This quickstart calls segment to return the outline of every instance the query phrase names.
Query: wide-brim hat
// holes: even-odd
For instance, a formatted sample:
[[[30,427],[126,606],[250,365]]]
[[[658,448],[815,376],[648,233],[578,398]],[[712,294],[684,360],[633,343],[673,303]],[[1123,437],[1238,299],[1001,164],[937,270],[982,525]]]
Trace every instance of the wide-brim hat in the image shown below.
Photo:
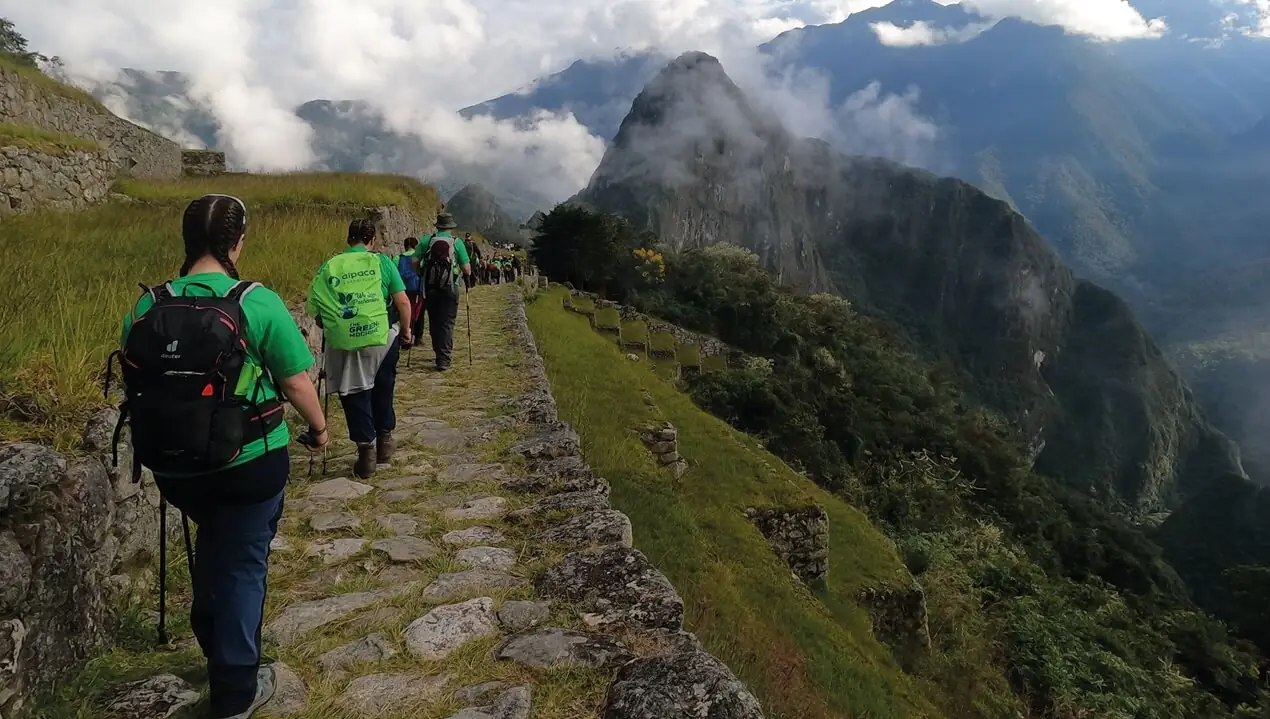
[[[436,228],[438,231],[454,229],[457,228],[457,224],[452,216],[448,213],[441,213],[437,215]]]

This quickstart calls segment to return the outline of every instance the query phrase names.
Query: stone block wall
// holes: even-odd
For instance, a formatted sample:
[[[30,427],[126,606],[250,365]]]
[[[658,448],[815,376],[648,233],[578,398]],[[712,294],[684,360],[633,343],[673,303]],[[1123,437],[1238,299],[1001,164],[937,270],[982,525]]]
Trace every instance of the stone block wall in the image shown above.
[[[113,114],[101,107],[49,91],[30,82],[17,72],[0,68],[0,121],[26,125],[98,141],[105,147],[118,166],[120,175],[146,179],[171,180],[182,176],[182,152],[179,145]]]
[[[406,237],[418,237],[422,234],[433,232],[435,227],[435,217],[421,220],[407,209],[389,206],[366,209],[367,216],[376,223],[377,245],[376,251],[388,255],[400,254],[404,249],[404,241]]]
[[[924,592],[918,582],[914,581],[908,588],[890,586],[862,589],[857,596],[857,602],[869,615],[875,637],[890,648],[906,671],[912,670],[915,661],[929,651],[931,645]]]
[[[660,466],[670,468],[675,474],[676,478],[680,477],[687,468],[687,464],[680,454],[677,439],[677,430],[668,420],[657,425],[646,428],[640,432],[641,439],[653,455]]]
[[[0,716],[15,716],[34,694],[78,667],[83,661],[112,643],[116,629],[111,605],[124,601],[143,575],[126,574],[157,550],[159,519],[157,489],[148,471],[139,484],[131,480],[131,448],[121,444],[119,472],[111,470],[110,445],[117,412],[106,409],[92,419],[84,436],[85,457],[71,458],[32,443],[0,443]]]
[[[827,514],[821,507],[811,507],[746,509],[747,515],[777,554],[806,585],[817,585],[824,582],[829,568],[829,527]]]
[[[214,176],[226,173],[226,158],[224,152],[204,150],[182,150],[182,157],[183,173],[188,176]]]
[[[55,155],[24,147],[0,147],[0,215],[28,212],[38,207],[48,207],[58,210],[79,210],[95,204],[105,199],[116,177],[117,169],[115,160],[104,151],[70,151]]]

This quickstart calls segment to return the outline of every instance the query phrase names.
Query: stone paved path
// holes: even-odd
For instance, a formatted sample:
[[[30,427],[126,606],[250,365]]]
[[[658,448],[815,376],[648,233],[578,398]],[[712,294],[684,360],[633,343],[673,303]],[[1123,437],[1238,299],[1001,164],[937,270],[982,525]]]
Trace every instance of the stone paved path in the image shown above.
[[[325,475],[317,461],[310,479],[308,455],[296,452],[284,515],[272,556],[265,626],[266,654],[277,659],[282,682],[277,696],[260,715],[307,719],[360,718],[476,719],[693,717],[761,718],[757,704],[725,667],[708,656],[682,628],[684,605],[669,582],[632,545],[630,520],[608,507],[608,482],[594,476],[579,456],[579,437],[558,421],[537,356],[520,343],[526,332],[512,307],[519,299],[509,287],[481,287],[471,294],[472,362],[467,359],[467,309],[460,309],[453,369],[435,373],[430,350],[419,348],[399,365],[397,455],[366,482],[352,478],[353,446],[344,435],[336,400],[331,405],[333,441]],[[120,694],[151,709],[117,715],[149,719],[194,702],[198,696],[168,674],[125,688]]]

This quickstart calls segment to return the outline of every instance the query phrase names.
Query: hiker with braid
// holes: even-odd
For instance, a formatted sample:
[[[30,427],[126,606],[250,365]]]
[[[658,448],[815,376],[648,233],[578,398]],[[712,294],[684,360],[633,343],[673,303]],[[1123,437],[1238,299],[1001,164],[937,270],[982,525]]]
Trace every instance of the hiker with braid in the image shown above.
[[[351,439],[358,448],[353,470],[356,477],[367,479],[375,473],[377,464],[389,464],[395,447],[393,436],[396,424],[394,397],[400,346],[412,344],[411,309],[401,274],[391,259],[374,251],[376,228],[372,221],[363,219],[350,222],[347,240],[348,248],[322,265],[310,286],[307,309],[323,330],[326,347],[324,359],[329,392],[339,394]]]
[[[278,530],[290,468],[288,445],[291,439],[282,404],[284,396],[310,425],[306,443],[316,453],[330,440],[316,390],[306,371],[315,363],[310,349],[279,295],[257,283],[240,281],[236,266],[245,245],[247,212],[243,201],[227,195],[208,195],[189,204],[182,219],[184,260],[177,278],[146,292],[123,321],[120,356],[126,397],[120,413],[130,420],[136,478],[144,465],[153,471],[161,496],[197,525],[197,541],[189,560],[192,586],[191,627],[207,664],[211,718],[247,719],[273,697],[277,681],[273,665],[261,666],[260,635],[271,541]]]

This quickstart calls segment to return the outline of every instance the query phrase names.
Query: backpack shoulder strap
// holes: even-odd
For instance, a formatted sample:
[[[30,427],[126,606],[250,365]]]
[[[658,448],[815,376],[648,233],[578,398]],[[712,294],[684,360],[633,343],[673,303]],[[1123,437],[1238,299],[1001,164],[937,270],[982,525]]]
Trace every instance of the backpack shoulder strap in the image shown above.
[[[261,286],[259,282],[239,280],[223,297],[234,301],[241,305],[246,296],[251,292]]]

